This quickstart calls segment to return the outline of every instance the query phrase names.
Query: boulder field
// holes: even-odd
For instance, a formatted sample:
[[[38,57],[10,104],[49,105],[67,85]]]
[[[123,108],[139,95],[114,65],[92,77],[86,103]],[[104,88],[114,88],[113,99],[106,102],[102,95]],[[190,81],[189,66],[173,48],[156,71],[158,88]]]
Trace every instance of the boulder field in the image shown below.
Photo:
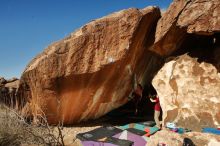
[[[162,109],[164,112],[163,122],[170,121],[175,121],[184,126],[190,126],[185,123],[187,118],[194,122],[198,122],[204,126],[215,126],[219,124],[220,106],[219,107],[220,95],[218,92],[219,87],[220,55],[220,0],[174,0],[166,11],[161,15],[159,8],[153,6],[142,9],[138,9],[132,8],[120,11],[90,22],[77,30],[64,39],[52,44],[36,57],[28,64],[21,77],[18,92],[19,101],[22,101],[23,113],[27,116],[32,116],[36,119],[45,115],[50,124],[57,124],[60,120],[65,124],[70,124],[91,119],[96,119],[112,110],[125,104],[128,100],[129,94],[133,91],[134,77],[136,76],[138,82],[144,87],[149,86],[154,77],[153,84],[160,97]],[[204,121],[208,116],[210,124],[205,124]],[[204,106],[204,110],[197,111]],[[159,70],[165,62],[164,66],[159,72]],[[186,53],[190,56],[182,55]]]

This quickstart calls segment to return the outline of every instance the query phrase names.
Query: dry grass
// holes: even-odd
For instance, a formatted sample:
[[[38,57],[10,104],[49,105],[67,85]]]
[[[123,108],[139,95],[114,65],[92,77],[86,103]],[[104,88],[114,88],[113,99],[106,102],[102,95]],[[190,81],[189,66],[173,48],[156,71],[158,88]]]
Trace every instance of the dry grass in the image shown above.
[[[0,104],[0,146],[31,146],[39,145],[46,146],[81,146],[81,142],[77,139],[76,140],[76,135],[79,133],[83,133],[105,125],[112,125],[111,120],[113,120],[108,118],[110,117],[104,117],[96,120],[85,122],[79,123],[81,124],[70,125],[66,127],[64,127],[60,124],[56,126],[49,126],[46,120],[45,116],[41,116],[40,114],[37,114],[35,121],[39,124],[27,123],[27,121],[13,108],[8,108],[7,106]],[[117,126],[117,124],[113,124],[113,125]]]
[[[62,131],[62,126],[59,125],[55,127],[51,127],[46,123],[48,122],[44,122],[44,125],[36,125],[28,124],[23,117],[22,117],[13,109],[12,109],[0,104],[0,146],[9,146],[30,145],[51,145],[55,146],[56,145],[60,146],[64,145],[63,137],[64,138]]]
[[[29,123],[18,113],[16,109],[12,108],[10,108],[2,104],[0,104],[0,146],[33,146],[37,145],[46,146],[81,146],[81,142],[75,138],[78,133],[86,132],[94,129],[103,125],[102,121],[96,120],[96,122],[93,121],[91,125],[90,122],[77,125],[67,126],[69,127],[64,127],[60,124],[56,126],[49,126],[45,118],[39,115],[37,117],[41,119],[37,119],[38,123],[38,124]]]

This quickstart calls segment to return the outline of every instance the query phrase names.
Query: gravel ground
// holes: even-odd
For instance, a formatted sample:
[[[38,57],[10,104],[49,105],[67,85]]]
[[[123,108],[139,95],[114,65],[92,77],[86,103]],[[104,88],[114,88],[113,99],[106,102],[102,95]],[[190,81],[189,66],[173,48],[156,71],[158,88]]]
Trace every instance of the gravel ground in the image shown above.
[[[26,123],[21,118],[17,117],[17,115],[16,110],[11,109],[5,110],[8,109],[4,106],[0,104],[0,138],[1,140],[1,136],[5,139],[6,139],[8,143],[10,143],[14,141],[18,143],[21,143],[22,146],[28,146],[31,144],[32,146],[39,145],[38,142],[42,143],[42,139],[46,140],[48,141],[50,137],[47,137],[49,133],[55,136],[56,140],[58,138],[59,132],[57,127],[55,126],[50,126],[50,131],[48,127],[40,127],[36,125],[30,125]],[[102,126],[118,126],[134,122],[146,120],[149,118],[147,117],[143,117],[143,115],[137,117],[137,116],[118,115],[114,116],[105,116],[95,120],[91,120],[86,122],[81,122],[80,124],[70,125],[66,127],[61,127],[63,139],[66,146],[81,146],[81,143],[76,137],[77,134],[87,132]],[[11,141],[8,136],[4,134],[8,134],[14,136]],[[31,136],[29,131],[33,131],[31,132]],[[19,135],[19,137],[15,136]],[[1,142],[0,140],[0,144],[1,146]],[[38,138],[37,140],[35,139]]]
[[[76,139],[76,135],[79,133],[84,133],[102,126],[107,126],[109,125],[114,126],[118,126],[134,122],[140,121],[144,120],[142,118],[140,119],[137,118],[129,119],[125,117],[115,118],[108,117],[105,117],[92,121],[84,123],[79,124],[81,125],[77,125],[66,127],[64,127],[62,131],[63,131],[64,137],[64,141],[67,146],[81,146],[80,140]],[[147,117],[143,118],[146,119],[150,119]]]
[[[81,133],[89,131],[99,127],[101,126],[92,126],[90,127],[65,127],[63,130],[64,137],[64,141],[66,146],[81,146],[81,144],[79,140],[77,138],[76,140],[76,135],[79,133]]]

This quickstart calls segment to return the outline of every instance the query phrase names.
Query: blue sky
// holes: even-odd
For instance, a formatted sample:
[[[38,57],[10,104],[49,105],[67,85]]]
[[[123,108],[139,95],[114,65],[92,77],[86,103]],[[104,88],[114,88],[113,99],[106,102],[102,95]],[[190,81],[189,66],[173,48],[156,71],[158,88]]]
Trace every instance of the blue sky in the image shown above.
[[[172,0],[0,0],[0,70],[0,76],[3,76],[7,78],[15,77],[19,77],[23,71],[25,67],[31,59],[44,50],[47,46],[53,42],[61,39],[68,35],[76,29],[83,25],[92,20],[109,14],[113,12],[132,7],[139,8],[143,8],[147,6],[152,5],[158,6],[161,8],[167,8]]]

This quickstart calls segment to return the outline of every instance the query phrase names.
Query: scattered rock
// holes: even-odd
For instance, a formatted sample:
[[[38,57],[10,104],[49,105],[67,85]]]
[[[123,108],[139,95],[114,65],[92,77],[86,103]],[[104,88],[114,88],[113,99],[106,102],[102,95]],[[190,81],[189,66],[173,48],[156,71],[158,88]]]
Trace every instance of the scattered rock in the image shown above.
[[[169,131],[165,129],[158,132],[152,136],[150,138],[147,144],[149,146],[155,146],[159,143],[163,143],[168,145],[169,146],[182,146],[184,138],[188,138],[197,146],[216,146],[213,144],[219,144],[220,140],[220,136],[215,135],[211,134],[196,132],[192,132],[186,133],[181,135],[174,132]]]
[[[173,132],[171,132],[167,130],[162,130],[158,132],[152,136],[150,138],[147,143],[148,146],[157,146],[159,142],[160,143],[163,143],[168,145],[169,146],[182,146],[183,142],[183,138],[178,134]]]

